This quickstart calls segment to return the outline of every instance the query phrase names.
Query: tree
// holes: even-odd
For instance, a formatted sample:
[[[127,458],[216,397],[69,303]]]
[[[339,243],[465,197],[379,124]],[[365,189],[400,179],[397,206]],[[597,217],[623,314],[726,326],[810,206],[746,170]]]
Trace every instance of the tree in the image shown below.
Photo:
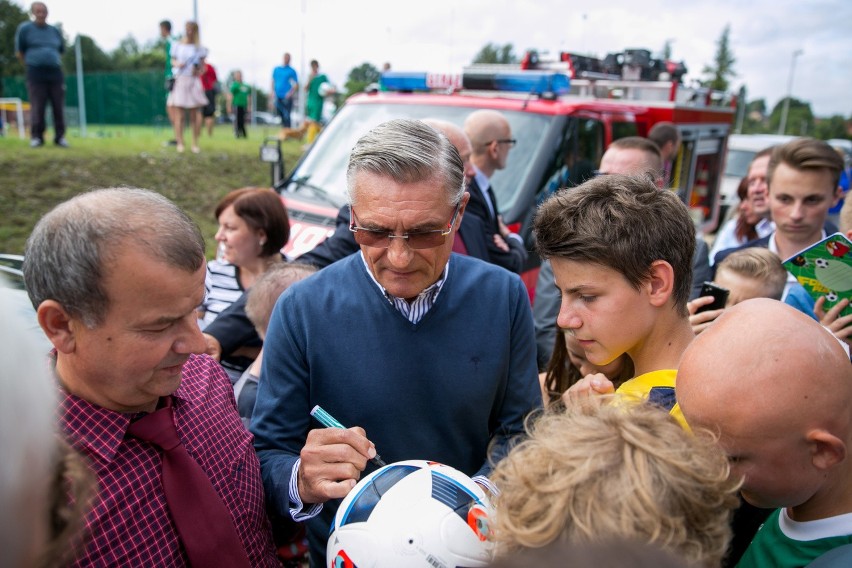
[[[350,71],[346,82],[344,86],[347,97],[353,94],[364,91],[367,86],[373,83],[378,83],[380,76],[380,72],[376,67],[369,63],[364,62],[359,66],[354,68]]]
[[[111,57],[101,49],[91,37],[80,34],[81,52],[84,73],[88,73],[100,71],[110,71],[114,69],[113,61]],[[75,42],[72,42],[66,49],[62,57],[62,61],[63,67],[67,74],[76,74],[76,58]]]
[[[163,44],[164,40],[148,43],[142,48],[138,43],[130,34],[122,40],[117,48],[111,52],[109,56],[112,61],[113,69],[122,71],[138,70],[161,69],[165,67],[165,53]]]
[[[765,99],[762,98],[750,101],[749,100],[747,107],[747,112],[750,113],[756,112],[761,115],[765,115],[767,108]]]
[[[501,64],[518,63],[519,59],[515,55],[513,45],[509,43],[503,45],[493,44],[488,42],[477,54],[474,58],[473,63],[496,64]]]
[[[717,43],[717,48],[713,65],[706,65],[701,72],[705,75],[710,77],[701,83],[707,87],[718,90],[725,91],[729,88],[730,83],[730,79],[736,76],[734,68],[735,59],[729,45],[730,26],[728,23],[725,27]]]
[[[8,0],[0,0],[0,78],[13,76],[22,75],[24,70],[14,51],[14,39],[18,26],[22,23],[28,21],[28,14],[16,4]],[[3,90],[2,80],[0,83],[0,96],[2,96]]]
[[[851,137],[847,134],[846,121],[842,115],[833,115],[827,118],[817,119],[814,129],[814,137],[825,140],[843,138],[847,139]]]
[[[663,48],[661,54],[663,60],[668,61],[672,59],[672,39],[666,39],[664,43]]]
[[[791,97],[790,101],[787,121],[784,134],[791,135],[811,135],[814,130],[814,116],[809,103]],[[774,107],[769,117],[769,128],[770,132],[776,132],[780,124],[785,98],[782,98]]]

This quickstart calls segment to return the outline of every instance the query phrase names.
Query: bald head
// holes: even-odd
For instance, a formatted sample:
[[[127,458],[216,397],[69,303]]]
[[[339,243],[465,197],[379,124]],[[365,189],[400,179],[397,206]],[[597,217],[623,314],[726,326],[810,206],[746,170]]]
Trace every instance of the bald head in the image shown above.
[[[507,119],[498,111],[487,109],[483,109],[472,112],[467,118],[464,123],[464,130],[471,142],[474,148],[474,153],[482,153],[487,145],[492,141],[507,138],[510,131],[510,127]]]
[[[649,139],[638,137],[626,137],[615,141],[608,147],[601,160],[599,171],[606,174],[641,175],[646,174],[655,180],[660,178],[663,163],[659,148]]]
[[[472,178],[474,174],[471,163],[471,159],[472,149],[470,141],[462,128],[448,121],[432,118],[427,118],[422,121],[444,135],[457,150],[464,164],[464,171],[466,180]]]
[[[684,354],[679,367],[677,387],[679,401],[683,397],[685,414],[689,408],[711,400],[719,402],[731,397],[737,404],[725,405],[734,413],[739,407],[751,409],[750,415],[761,408],[774,415],[787,413],[790,409],[778,405],[794,405],[799,411],[810,407],[816,418],[823,414],[821,403],[840,400],[847,409],[852,402],[852,367],[844,350],[835,337],[814,320],[781,302],[762,298],[745,301],[727,310],[708,329],[694,340]]]
[[[745,301],[728,309],[686,349],[678,369],[677,398],[687,422],[694,428],[706,428],[718,434],[720,443],[732,458],[732,474],[744,476],[743,495],[752,504],[762,507],[793,507],[801,515],[805,509],[812,514],[815,508],[837,506],[836,498],[826,488],[831,477],[844,478],[850,468],[846,452],[852,441],[852,364],[837,339],[817,322],[783,303],[770,299],[760,298]],[[846,512],[852,512],[851,501]]]
[[[486,109],[482,109],[473,112],[467,117],[464,123],[464,130],[472,146],[472,152],[471,161],[488,179],[498,170],[504,169],[507,164],[508,155],[515,143],[512,137],[512,132],[510,124],[503,114],[497,111]]]

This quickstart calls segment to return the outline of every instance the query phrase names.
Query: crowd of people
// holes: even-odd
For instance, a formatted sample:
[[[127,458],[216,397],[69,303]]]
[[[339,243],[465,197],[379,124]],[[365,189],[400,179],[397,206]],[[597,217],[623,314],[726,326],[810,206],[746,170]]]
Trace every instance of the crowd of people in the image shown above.
[[[144,189],[97,189],[60,204],[39,221],[28,241],[24,267],[26,287],[44,333],[53,345],[48,361],[58,398],[60,437],[89,467],[76,484],[95,496],[73,501],[80,527],[66,538],[69,564],[277,566],[305,538],[312,566],[327,566],[326,543],[337,506],[381,456],[387,463],[422,458],[450,465],[471,477],[494,497],[495,566],[557,565],[576,554],[578,564],[607,566],[607,558],[633,558],[636,566],[801,566],[852,543],[852,491],[848,453],[852,443],[852,316],[842,316],[846,300],[827,310],[823,299],[809,302],[780,261],[836,231],[825,216],[837,200],[841,161],[826,143],[805,137],[758,154],[749,171],[730,247],[712,256],[676,193],[666,190],[667,168],[681,141],[663,125],[658,142],[640,137],[621,138],[607,149],[593,178],[556,191],[539,206],[533,224],[537,252],[544,260],[534,306],[519,275],[528,251],[503,222],[490,179],[517,143],[501,112],[473,111],[460,126],[437,120],[394,119],[372,128],[352,149],[347,168],[348,203],[340,210],[334,235],[295,260],[280,255],[289,234],[288,213],[273,190],[246,187],[227,194],[216,207],[218,258],[205,263],[203,239],[194,223],[168,199]],[[280,67],[273,77],[278,112],[289,114],[298,78]],[[60,532],[42,529],[40,544],[21,541],[19,558],[54,549]],[[728,289],[727,305],[710,311],[700,289],[706,280]],[[323,428],[310,414],[318,404],[347,428]],[[57,479],[18,477],[15,482],[43,494]],[[60,450],[43,436],[35,442],[52,465]],[[852,236],[852,205],[840,213],[840,231]],[[176,71],[174,92],[194,96],[184,83]],[[173,57],[196,46],[189,33]]]
[[[184,151],[183,135],[185,116],[187,114],[193,137],[192,151],[197,154],[200,150],[198,143],[203,123],[206,127],[208,136],[212,136],[216,119],[217,97],[222,90],[215,69],[208,59],[208,49],[201,45],[197,22],[186,22],[185,34],[179,42],[172,37],[170,21],[164,20],[159,24],[166,54],[166,84],[169,94],[166,103],[168,117],[172,124],[175,136],[174,142],[180,154]],[[274,111],[280,119],[280,139],[292,137],[304,138],[308,144],[315,139],[328,117],[328,102],[337,89],[321,71],[317,59],[310,62],[310,72],[301,91],[298,74],[291,65],[291,53],[284,53],[282,64],[272,70],[268,111]],[[247,138],[246,123],[252,103],[252,88],[243,81],[242,70],[236,69],[230,74],[224,94],[227,115],[233,118],[235,138]],[[292,116],[295,102],[301,95],[305,98],[305,118],[299,128],[293,128]]]
[[[182,36],[175,38],[170,20],[159,22],[160,37],[163,42],[165,54],[164,80],[168,98],[163,103],[175,137],[168,143],[175,146],[178,153],[186,152],[185,131],[189,127],[191,138],[190,150],[195,154],[201,151],[200,140],[203,129],[212,137],[216,125],[219,94],[224,96],[226,114],[233,119],[235,138],[247,138],[246,123],[251,105],[252,89],[243,80],[242,71],[238,69],[232,71],[226,81],[227,90],[223,92],[222,82],[209,58],[209,50],[201,43],[200,30],[196,21],[186,21]],[[46,114],[48,103],[52,109],[54,128],[54,145],[68,148],[64,111],[65,99],[65,84],[61,60],[66,45],[59,29],[47,23],[48,9],[44,2],[33,2],[30,8],[32,20],[21,24],[14,33],[14,51],[25,68],[27,89],[31,108],[30,147],[37,148],[45,144]],[[290,64],[291,55],[285,52],[282,65],[273,68],[268,110],[277,112],[281,122],[281,138],[295,134],[311,143],[328,118],[328,102],[337,89],[319,69],[319,62],[312,59],[310,73],[301,91],[297,73]],[[300,96],[304,96],[306,103],[304,124],[297,129],[292,128],[293,104]]]

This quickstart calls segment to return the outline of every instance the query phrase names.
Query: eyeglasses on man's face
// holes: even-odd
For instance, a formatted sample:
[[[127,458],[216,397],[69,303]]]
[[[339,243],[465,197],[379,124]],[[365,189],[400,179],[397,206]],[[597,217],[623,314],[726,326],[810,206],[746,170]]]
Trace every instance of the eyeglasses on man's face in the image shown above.
[[[493,143],[502,144],[506,144],[510,146],[511,147],[515,146],[517,144],[517,140],[515,139],[495,139],[497,140],[492,140],[492,141],[485,144],[485,146],[488,146]]]
[[[424,249],[437,247],[445,244],[445,238],[453,229],[460,210],[461,201],[456,207],[452,217],[448,224],[446,229],[407,232],[400,235],[395,234],[391,231],[383,229],[371,229],[358,226],[354,209],[350,209],[350,224],[349,229],[353,232],[355,240],[358,244],[374,248],[389,248],[392,239],[404,239],[411,249]]]

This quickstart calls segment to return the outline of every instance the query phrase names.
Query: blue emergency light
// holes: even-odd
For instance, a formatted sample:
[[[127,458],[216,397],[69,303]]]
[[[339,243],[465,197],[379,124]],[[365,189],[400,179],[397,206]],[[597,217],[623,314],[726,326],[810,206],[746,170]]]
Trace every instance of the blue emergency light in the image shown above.
[[[437,90],[449,90],[461,88],[473,90],[501,91],[534,94],[544,97],[550,97],[568,93],[570,88],[570,80],[567,74],[550,71],[531,71],[523,70],[506,72],[480,71],[467,71],[462,75],[443,75],[418,72],[398,72],[390,71],[381,74],[380,83],[384,90],[409,92]]]
[[[568,94],[570,87],[570,80],[567,74],[548,71],[487,72],[469,71],[463,75],[463,88],[475,90],[493,90],[536,94],[542,96]]]
[[[430,89],[427,83],[427,74],[420,72],[389,72],[381,73],[380,80],[380,85],[384,90],[409,92],[420,91],[428,91]]]

